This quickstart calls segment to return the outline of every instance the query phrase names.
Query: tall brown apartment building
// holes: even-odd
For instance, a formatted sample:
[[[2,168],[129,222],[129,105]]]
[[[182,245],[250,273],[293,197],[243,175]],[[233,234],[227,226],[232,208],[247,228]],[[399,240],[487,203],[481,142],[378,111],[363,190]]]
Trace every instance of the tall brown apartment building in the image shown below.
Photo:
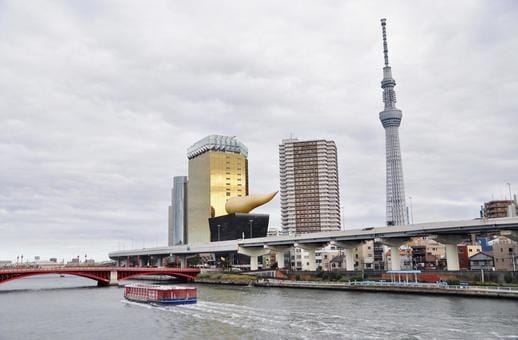
[[[332,141],[321,140],[299,141],[295,139],[286,139],[279,146],[280,167],[281,207],[282,226],[285,231],[301,233],[340,230],[340,212],[337,155],[336,144]]]

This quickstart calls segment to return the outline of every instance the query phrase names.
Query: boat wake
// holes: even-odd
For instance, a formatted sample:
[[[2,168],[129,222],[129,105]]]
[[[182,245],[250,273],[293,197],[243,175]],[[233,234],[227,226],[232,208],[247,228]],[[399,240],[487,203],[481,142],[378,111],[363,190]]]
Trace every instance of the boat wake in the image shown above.
[[[168,312],[176,314],[175,319],[182,319],[218,322],[233,329],[240,329],[246,333],[251,331],[259,337],[273,336],[285,339],[313,339],[317,336],[346,339],[351,338],[357,338],[360,334],[363,339],[379,338],[380,334],[352,332],[345,324],[351,323],[344,316],[321,313],[314,313],[306,311],[298,311],[279,309],[273,310],[233,304],[201,301],[196,304],[175,306],[169,306],[151,305],[123,300],[124,303],[141,307]]]

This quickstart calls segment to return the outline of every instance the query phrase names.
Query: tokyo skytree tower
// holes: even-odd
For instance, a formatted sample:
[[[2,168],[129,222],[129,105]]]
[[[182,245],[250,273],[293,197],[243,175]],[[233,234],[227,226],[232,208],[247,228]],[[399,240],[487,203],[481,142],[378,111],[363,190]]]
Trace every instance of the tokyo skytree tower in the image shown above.
[[[396,83],[392,76],[391,68],[389,64],[386,31],[386,19],[381,19],[382,32],[383,38],[384,61],[385,65],[383,69],[383,78],[381,85],[383,93],[384,110],[378,114],[385,130],[386,144],[386,215],[387,225],[403,225],[406,221],[406,207],[402,163],[399,136],[399,128],[402,117],[402,111],[396,108],[396,95],[394,89]]]

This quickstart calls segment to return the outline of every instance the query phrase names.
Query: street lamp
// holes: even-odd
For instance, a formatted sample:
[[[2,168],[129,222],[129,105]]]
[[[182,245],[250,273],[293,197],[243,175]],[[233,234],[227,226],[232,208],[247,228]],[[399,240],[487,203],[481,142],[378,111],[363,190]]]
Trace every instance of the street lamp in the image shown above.
[[[217,227],[218,235],[217,233],[218,237],[218,241],[220,241],[220,231],[221,225],[218,224]]]
[[[250,238],[252,238],[252,234],[253,228],[252,230],[253,220],[251,219],[249,220],[250,226]]]

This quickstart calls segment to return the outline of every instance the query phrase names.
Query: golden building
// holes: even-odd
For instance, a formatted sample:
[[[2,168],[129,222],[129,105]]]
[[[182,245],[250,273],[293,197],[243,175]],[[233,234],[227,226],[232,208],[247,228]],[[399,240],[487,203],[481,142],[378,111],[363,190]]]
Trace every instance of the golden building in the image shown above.
[[[226,215],[225,204],[230,197],[248,196],[248,177],[247,148],[234,137],[215,135],[210,135],[191,146],[188,150],[187,156],[189,160],[188,167],[187,203],[188,210],[187,217],[187,243],[192,244],[210,242],[210,236],[208,218]]]

